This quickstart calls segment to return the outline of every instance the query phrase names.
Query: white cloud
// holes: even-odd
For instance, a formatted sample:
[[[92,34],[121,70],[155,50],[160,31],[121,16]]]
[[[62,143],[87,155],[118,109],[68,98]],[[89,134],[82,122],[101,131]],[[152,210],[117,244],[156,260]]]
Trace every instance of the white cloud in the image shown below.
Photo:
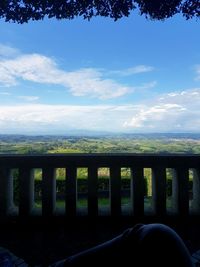
[[[200,88],[195,88],[163,95],[145,104],[141,105],[140,109],[133,115],[129,119],[124,122],[124,127],[127,128],[142,132],[154,131],[158,132],[185,131],[199,131],[200,127]]]
[[[196,74],[197,76],[196,75],[196,80],[200,80],[200,65],[196,65],[195,68]]]
[[[3,64],[5,62],[0,61],[0,87],[6,87],[15,86],[17,83],[15,77],[10,74],[9,72]]]
[[[154,128],[155,121],[157,123],[167,123],[167,121],[164,121],[164,118],[167,117],[169,122],[170,115],[175,116],[173,115],[177,116],[177,112],[178,113],[185,110],[186,109],[181,106],[176,104],[164,104],[162,105],[156,105],[145,109],[144,107],[140,110],[138,114],[131,119],[131,121],[127,122],[125,122],[124,126],[133,126],[131,127],[136,128],[145,127]]]
[[[56,84],[56,80],[57,78],[56,74],[60,74],[58,70],[56,68],[56,64],[50,59],[44,56],[43,56],[36,54],[32,54],[30,55],[25,55],[17,57],[14,59],[8,59],[10,60],[5,59],[0,61],[0,82],[8,86],[12,86],[13,84],[17,84],[17,79],[21,78],[21,79],[35,82],[46,83],[52,83]],[[2,79],[2,77],[6,77]]]
[[[127,106],[102,105],[94,106],[52,105],[28,104],[30,105],[6,106],[0,106],[0,125],[1,133],[27,133],[31,132],[38,133],[67,133],[67,130],[72,129],[96,130],[111,131],[122,131],[123,122],[130,112],[134,113],[137,107],[131,105]]]
[[[154,70],[154,67],[152,66],[143,65],[139,65],[137,66],[121,70],[119,70],[111,71],[111,73],[117,74],[123,76],[127,76],[143,73],[150,72]]]
[[[108,72],[104,70],[89,68],[85,68],[72,71],[66,71],[60,68],[54,59],[48,57],[40,54],[22,54],[16,49],[12,47],[0,44],[0,86],[8,87],[15,86],[24,80],[37,83],[56,85],[64,86],[73,96],[87,96],[102,99],[116,98],[133,92],[135,88],[140,89],[151,88],[155,86],[155,82],[151,82],[137,87],[132,86],[132,87],[125,85],[116,81],[112,78],[106,78],[109,74],[118,74],[123,76],[127,76],[135,74],[149,72],[154,70],[153,66],[141,65],[122,70]]]
[[[53,59],[47,57],[39,54],[32,54],[28,55],[21,55],[13,59],[6,59],[0,60],[0,84],[7,86],[15,86],[21,79],[27,81],[39,83],[60,85],[66,87],[70,91],[72,95],[77,96],[83,96],[96,97],[102,99],[107,99],[112,98],[119,97],[128,93],[131,92],[131,88],[123,85],[111,79],[104,78],[102,73],[98,69],[87,68],[69,72],[61,70]]]
[[[157,81],[153,81],[151,82],[145,83],[140,86],[137,86],[133,88],[135,92],[137,89],[137,91],[141,91],[153,88],[157,85]]]
[[[30,102],[38,100],[40,98],[37,96],[21,96],[17,97],[19,98],[26,101],[30,101]]]
[[[154,67],[150,66],[143,65],[139,65],[131,68],[127,68],[129,69],[125,70],[126,75],[129,75],[141,73],[150,72],[154,70]]]
[[[64,78],[64,83],[70,87],[70,92],[75,96],[86,96],[97,97],[101,99],[107,99],[112,98],[119,97],[128,93],[131,92],[131,88],[120,84],[111,79],[106,79],[102,78],[102,74],[100,71],[93,69],[83,69],[81,70],[76,71],[72,72],[69,72]]]
[[[11,57],[15,56],[20,53],[19,50],[10,46],[6,45],[0,43],[0,57],[4,57],[3,58],[7,57]]]
[[[0,92],[0,95],[4,95],[7,96],[12,94],[8,92],[7,92]]]

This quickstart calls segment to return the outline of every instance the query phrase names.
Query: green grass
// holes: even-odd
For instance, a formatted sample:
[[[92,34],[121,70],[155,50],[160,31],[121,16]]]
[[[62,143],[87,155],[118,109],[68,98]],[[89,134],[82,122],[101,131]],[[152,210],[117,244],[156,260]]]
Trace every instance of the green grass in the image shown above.
[[[109,206],[110,203],[109,198],[99,198],[98,201],[98,205],[101,207],[105,206]],[[87,207],[87,199],[77,199],[77,207]],[[64,200],[57,200],[56,202],[56,206],[59,208],[63,208],[65,207],[65,203]],[[129,205],[131,204],[130,199],[131,198],[122,198],[121,201],[121,205]],[[40,201],[36,201],[35,203],[35,207],[40,208],[42,207],[42,202]],[[150,199],[146,199],[145,197],[145,205],[151,206],[151,202]]]
[[[110,203],[108,198],[99,198],[98,201],[98,207],[100,208],[109,207]],[[145,210],[152,210],[152,197],[145,197],[144,200],[144,206]],[[77,208],[87,208],[87,199],[77,199]],[[131,207],[131,203],[130,198],[122,198],[121,201],[121,206],[124,206]],[[167,197],[166,203],[166,207],[168,211],[172,210],[173,206],[171,197]],[[57,200],[56,203],[56,208],[60,209],[64,209],[65,207],[65,202],[62,200]],[[35,207],[40,209],[42,208],[42,204],[41,201],[36,201],[35,203]],[[189,203],[190,209],[192,209],[192,201],[191,199]]]

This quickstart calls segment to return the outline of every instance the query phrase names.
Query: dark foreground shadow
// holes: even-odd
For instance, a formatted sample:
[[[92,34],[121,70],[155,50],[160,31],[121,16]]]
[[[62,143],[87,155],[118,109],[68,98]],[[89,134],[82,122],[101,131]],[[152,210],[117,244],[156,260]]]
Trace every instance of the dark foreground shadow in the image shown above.
[[[196,217],[184,218],[175,217],[167,218],[156,218],[150,217],[144,218],[122,217],[98,217],[94,218],[82,217],[70,218],[54,217],[52,218],[33,218],[27,219],[13,219],[0,224],[0,246],[8,249],[18,256],[22,258],[32,266],[39,264],[46,266],[51,263],[65,258],[76,253],[106,241],[123,232],[126,228],[131,227],[138,223],[163,223],[173,228],[182,237],[190,251],[192,253],[200,248],[200,218]]]

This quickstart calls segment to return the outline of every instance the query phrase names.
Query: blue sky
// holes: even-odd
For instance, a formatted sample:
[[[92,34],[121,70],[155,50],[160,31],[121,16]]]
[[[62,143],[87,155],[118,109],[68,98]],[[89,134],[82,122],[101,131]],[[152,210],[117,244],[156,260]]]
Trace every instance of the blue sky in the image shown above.
[[[159,21],[150,21],[134,13],[128,18],[124,18],[116,22],[105,18],[94,18],[89,22],[79,18],[69,21],[58,21],[54,19],[25,24],[5,23],[2,19],[0,25],[0,133],[16,133],[39,134],[43,133],[58,134],[64,134],[72,130],[84,130],[118,132],[199,132],[200,126],[200,46],[199,21],[195,20],[187,21],[179,15],[163,22]]]

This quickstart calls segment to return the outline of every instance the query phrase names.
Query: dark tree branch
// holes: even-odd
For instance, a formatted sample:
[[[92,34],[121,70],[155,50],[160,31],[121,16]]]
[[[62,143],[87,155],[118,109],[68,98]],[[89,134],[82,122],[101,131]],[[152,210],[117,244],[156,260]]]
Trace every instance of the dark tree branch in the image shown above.
[[[6,21],[11,21],[19,23],[24,23],[30,20],[42,20],[44,17],[60,19],[73,19],[79,16],[89,20],[93,17],[98,16],[109,17],[116,20],[129,15],[134,9],[138,9],[141,15],[145,15],[147,18],[152,19],[163,20],[173,16],[176,14],[180,13],[187,19],[195,17],[199,18],[200,14],[200,0],[0,0],[0,18],[2,18]]]

